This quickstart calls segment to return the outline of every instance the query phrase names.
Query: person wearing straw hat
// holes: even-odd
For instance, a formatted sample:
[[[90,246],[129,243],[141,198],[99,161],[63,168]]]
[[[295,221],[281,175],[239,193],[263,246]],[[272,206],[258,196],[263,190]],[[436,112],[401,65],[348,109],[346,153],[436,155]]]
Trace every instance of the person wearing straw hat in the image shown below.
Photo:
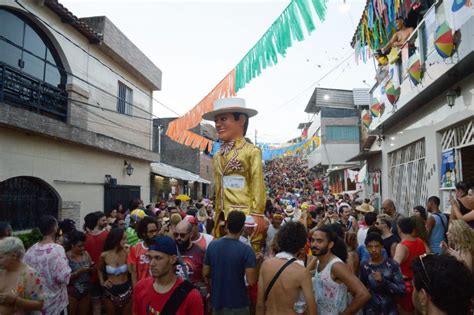
[[[374,211],[374,207],[367,203],[362,203],[361,205],[356,207],[356,210],[363,213],[373,212]]]
[[[256,115],[257,111],[247,107],[244,98],[224,98],[215,101],[213,110],[204,114],[202,119],[214,121],[220,143],[220,150],[214,155],[215,177],[216,205],[214,236],[218,237],[222,236],[218,228],[220,222],[224,221],[232,210],[238,210],[253,217],[257,225],[255,236],[263,241],[266,226],[263,215],[265,207],[266,198],[262,162],[262,153],[258,147],[246,141],[245,137],[249,122],[249,118]]]

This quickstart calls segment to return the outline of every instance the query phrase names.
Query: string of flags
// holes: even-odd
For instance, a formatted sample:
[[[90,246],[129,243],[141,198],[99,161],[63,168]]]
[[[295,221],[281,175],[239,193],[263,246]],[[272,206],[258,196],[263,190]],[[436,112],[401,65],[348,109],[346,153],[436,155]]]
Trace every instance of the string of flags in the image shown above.
[[[315,136],[297,143],[291,144],[285,144],[278,147],[269,146],[265,144],[257,144],[262,151],[262,158],[264,161],[268,161],[278,157],[287,156],[293,156],[302,154],[310,152],[319,147],[320,143],[320,137]],[[213,155],[218,153],[220,149],[220,143],[216,141],[213,145],[211,153]]]
[[[197,126],[201,121],[202,114],[212,110],[213,102],[219,98],[235,96],[237,92],[252,80],[261,74],[266,68],[278,64],[279,56],[284,57],[288,48],[296,41],[302,41],[305,37],[305,33],[309,34],[316,29],[316,18],[323,22],[326,14],[326,0],[292,0],[286,8],[257,42],[234,68],[196,105],[189,112],[169,123],[166,135],[176,142],[195,148],[212,151],[213,141],[194,133],[189,130]]]

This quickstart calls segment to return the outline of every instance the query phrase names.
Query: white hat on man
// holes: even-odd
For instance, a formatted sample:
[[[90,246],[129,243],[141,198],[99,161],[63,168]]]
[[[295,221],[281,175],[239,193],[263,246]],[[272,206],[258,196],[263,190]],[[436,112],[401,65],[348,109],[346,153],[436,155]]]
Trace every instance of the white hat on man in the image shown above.
[[[211,111],[203,114],[202,119],[207,120],[214,121],[216,115],[224,113],[242,113],[248,115],[249,118],[257,115],[258,111],[246,107],[246,101],[242,98],[222,98],[214,101],[213,105],[214,109]]]

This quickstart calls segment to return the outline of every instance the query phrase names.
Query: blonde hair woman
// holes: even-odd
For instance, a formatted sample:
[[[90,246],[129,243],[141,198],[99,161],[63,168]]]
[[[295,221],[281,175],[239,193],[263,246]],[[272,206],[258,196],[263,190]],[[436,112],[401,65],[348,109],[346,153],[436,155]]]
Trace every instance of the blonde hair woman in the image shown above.
[[[461,261],[473,272],[474,238],[474,230],[464,221],[459,219],[457,220],[452,220],[449,226],[447,235],[449,246],[443,241],[441,247],[446,250],[448,254],[449,254],[455,257],[460,261]]]

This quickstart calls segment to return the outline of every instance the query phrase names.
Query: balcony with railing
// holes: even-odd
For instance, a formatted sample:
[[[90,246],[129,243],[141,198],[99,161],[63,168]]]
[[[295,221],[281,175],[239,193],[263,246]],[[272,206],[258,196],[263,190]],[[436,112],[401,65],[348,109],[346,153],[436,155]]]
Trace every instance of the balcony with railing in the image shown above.
[[[14,106],[23,108],[37,113],[46,116],[65,122],[67,121],[67,114],[68,96],[66,91],[31,76],[4,63],[0,63],[0,104],[5,103]]]
[[[377,83],[370,89],[371,113],[363,113],[366,119],[365,124],[371,130],[382,127],[386,128],[391,126],[401,119],[452,87],[456,83],[472,73],[474,68],[474,39],[473,35],[474,21],[473,8],[462,8],[454,13],[453,0],[436,1],[425,13],[404,45],[398,49],[398,53],[391,52],[388,56],[389,64],[378,67]],[[382,43],[372,43],[371,51],[382,47]],[[455,15],[464,9],[468,11],[463,15]]]

